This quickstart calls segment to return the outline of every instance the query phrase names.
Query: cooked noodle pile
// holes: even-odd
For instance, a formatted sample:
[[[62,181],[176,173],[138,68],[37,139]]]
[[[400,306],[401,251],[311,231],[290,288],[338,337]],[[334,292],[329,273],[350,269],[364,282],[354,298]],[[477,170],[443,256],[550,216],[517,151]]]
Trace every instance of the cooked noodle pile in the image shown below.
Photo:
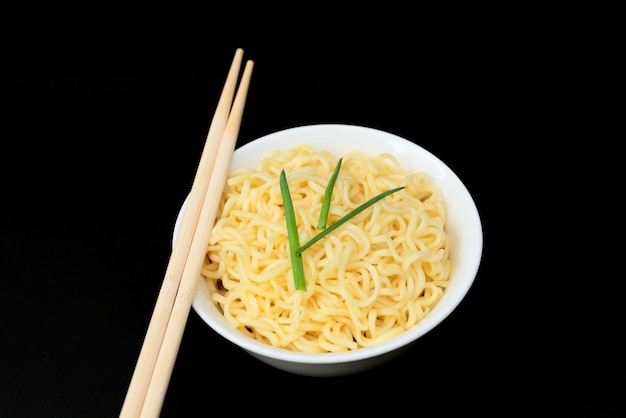
[[[328,225],[376,195],[396,187],[406,186],[362,212],[302,253],[307,290],[297,292],[294,288],[287,232],[279,182],[280,171],[284,168],[292,196],[301,245],[320,232],[317,225],[325,189],[339,157],[326,152],[317,152],[306,146],[298,146],[286,151],[273,152],[253,169],[235,169],[229,175],[208,247],[202,273],[212,292],[212,298],[222,311],[226,320],[238,329],[256,339],[277,347],[304,352],[340,352],[371,346],[395,337],[416,324],[431,311],[447,287],[451,269],[449,239],[444,229],[446,217],[442,195],[423,172],[404,172],[395,158],[389,153],[371,157],[358,151],[345,154],[333,192]]]

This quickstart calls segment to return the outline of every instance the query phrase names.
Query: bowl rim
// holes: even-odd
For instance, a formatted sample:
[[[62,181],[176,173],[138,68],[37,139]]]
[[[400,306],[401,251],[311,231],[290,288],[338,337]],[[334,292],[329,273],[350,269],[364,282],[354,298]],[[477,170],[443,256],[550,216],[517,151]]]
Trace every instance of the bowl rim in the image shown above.
[[[272,346],[252,339],[232,327],[212,303],[207,304],[211,314],[206,311],[200,298],[206,296],[206,288],[198,285],[192,301],[192,306],[197,315],[215,332],[232,343],[247,351],[269,359],[304,364],[328,364],[360,361],[392,352],[412,344],[447,319],[463,300],[472,286],[478,273],[482,261],[483,241],[482,222],[475,202],[465,185],[451,168],[431,152],[412,141],[392,133],[378,129],[354,124],[310,124],[296,126],[272,132],[252,140],[235,149],[233,164],[245,165],[245,162],[236,162],[247,152],[257,160],[259,155],[266,155],[269,151],[263,149],[271,141],[280,141],[295,135],[308,139],[299,142],[313,144],[312,137],[325,133],[343,134],[347,133],[363,135],[364,138],[377,138],[385,141],[385,145],[397,145],[413,151],[417,155],[438,169],[447,182],[453,183],[464,204],[463,213],[470,221],[473,244],[470,248],[473,252],[466,265],[455,292],[444,292],[442,299],[450,299],[444,304],[439,302],[432,311],[417,324],[394,338],[376,345],[346,352],[326,353],[313,353],[299,352]],[[187,201],[188,195],[182,204],[174,226],[172,245],[176,237]]]

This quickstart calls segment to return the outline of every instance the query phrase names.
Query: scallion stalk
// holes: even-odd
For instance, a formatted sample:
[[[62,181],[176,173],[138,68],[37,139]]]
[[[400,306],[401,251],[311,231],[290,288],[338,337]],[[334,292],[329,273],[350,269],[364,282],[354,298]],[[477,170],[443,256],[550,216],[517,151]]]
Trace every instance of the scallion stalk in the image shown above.
[[[280,173],[280,187],[284,208],[290,253],[295,286],[296,290],[301,290],[306,291],[306,284],[302,259],[301,255],[298,251],[300,244],[293,204],[284,169]]]
[[[296,250],[296,255],[301,256],[302,252],[311,246],[347,221],[352,218],[378,201],[391,194],[404,188],[404,186],[396,188],[384,192],[370,199],[342,217],[330,226],[325,229]]]

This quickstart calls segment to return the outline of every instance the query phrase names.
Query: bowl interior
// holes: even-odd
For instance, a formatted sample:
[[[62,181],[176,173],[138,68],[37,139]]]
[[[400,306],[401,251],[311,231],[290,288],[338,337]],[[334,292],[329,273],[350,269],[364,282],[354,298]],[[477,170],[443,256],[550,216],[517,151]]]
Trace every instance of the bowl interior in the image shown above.
[[[403,169],[428,173],[433,183],[441,189],[448,217],[446,229],[451,239],[451,250],[450,255],[453,266],[450,283],[442,298],[424,319],[401,335],[383,344],[349,352],[314,355],[275,348],[248,338],[231,327],[223,318],[221,312],[210,302],[208,286],[200,279],[192,305],[196,313],[215,331],[244,349],[257,355],[289,362],[326,363],[361,360],[399,349],[411,343],[443,321],[459,304],[470,288],[478,271],[482,253],[483,239],[481,222],[476,205],[468,190],[455,173],[437,157],[423,148],[405,139],[390,133],[366,127],[351,125],[323,124],[296,127],[269,134],[246,144],[236,149],[232,159],[231,168],[252,168],[273,149],[287,149],[300,144],[307,145],[317,151],[327,150],[338,156],[357,149],[373,156],[386,152],[396,156]],[[174,228],[174,240],[179,229],[185,205],[183,204]]]

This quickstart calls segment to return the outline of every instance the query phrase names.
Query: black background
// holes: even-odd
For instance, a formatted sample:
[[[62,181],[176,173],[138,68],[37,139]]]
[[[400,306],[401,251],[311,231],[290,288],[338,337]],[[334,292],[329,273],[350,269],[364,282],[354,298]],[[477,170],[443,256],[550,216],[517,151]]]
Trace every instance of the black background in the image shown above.
[[[591,121],[563,109],[576,109],[582,95],[592,89],[579,65],[598,57],[588,45],[585,25],[569,25],[560,13],[447,9],[436,13],[410,8],[341,12],[335,7],[323,11],[247,8],[239,4],[231,10],[134,10],[106,8],[28,11],[4,16],[12,25],[4,31],[0,100],[2,104],[2,219],[0,301],[0,417],[116,417],[119,413],[168,261],[173,226],[182,201],[189,192],[206,133],[235,50],[240,46],[255,65],[237,144],[289,127],[320,123],[347,123],[377,128],[409,139],[438,155],[464,181],[476,201],[484,226],[484,255],[477,278],[467,297],[448,319],[401,356],[379,368],[358,375],[336,378],[306,378],[275,370],[229,345],[191,311],[162,411],[162,417],[207,416],[216,413],[359,414],[373,410],[444,415],[481,414],[551,416],[624,416],[626,412],[621,312],[613,302],[615,274],[605,272],[612,262],[597,231],[612,224],[598,215],[606,201],[596,195],[594,173],[575,151],[570,133],[587,129]],[[576,171],[562,165],[577,159]]]

